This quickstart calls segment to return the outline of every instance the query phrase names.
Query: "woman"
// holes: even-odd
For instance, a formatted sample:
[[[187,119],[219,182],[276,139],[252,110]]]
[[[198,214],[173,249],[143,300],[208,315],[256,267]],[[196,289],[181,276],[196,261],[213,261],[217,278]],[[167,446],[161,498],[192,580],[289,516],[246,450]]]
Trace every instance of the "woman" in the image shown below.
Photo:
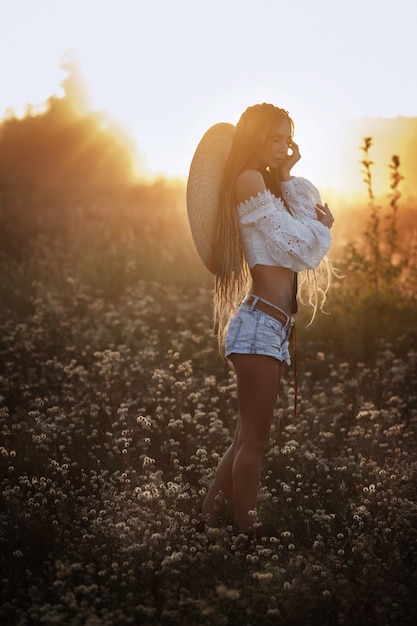
[[[220,342],[236,371],[239,415],[232,443],[220,461],[202,507],[203,517],[210,522],[219,513],[219,500],[232,497],[236,529],[249,532],[257,522],[256,510],[263,454],[269,440],[273,412],[285,363],[290,363],[288,345],[296,307],[297,273],[304,270],[314,270],[326,255],[331,243],[330,230],[334,220],[327,204],[322,205],[318,191],[305,179],[292,177],[291,170],[300,158],[298,146],[293,140],[293,123],[287,112],[270,104],[261,104],[250,107],[244,112],[234,130],[229,153],[224,166],[216,216],[213,249],[210,267],[215,273],[215,312]],[[313,306],[313,317],[319,305],[319,296],[324,301],[327,287],[323,290],[310,280],[310,302]],[[330,265],[324,264],[330,274]]]

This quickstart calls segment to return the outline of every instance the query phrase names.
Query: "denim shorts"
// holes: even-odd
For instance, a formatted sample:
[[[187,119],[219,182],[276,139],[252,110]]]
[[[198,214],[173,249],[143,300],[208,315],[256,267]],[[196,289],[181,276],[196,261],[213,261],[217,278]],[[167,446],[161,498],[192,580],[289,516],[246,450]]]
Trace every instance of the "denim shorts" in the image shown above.
[[[285,325],[273,317],[251,306],[245,304],[241,304],[235,316],[231,318],[227,328],[225,344],[225,353],[228,358],[232,353],[245,354],[258,354],[270,356],[280,361],[285,361],[289,366],[291,362],[289,351],[289,338],[291,331],[291,325]]]

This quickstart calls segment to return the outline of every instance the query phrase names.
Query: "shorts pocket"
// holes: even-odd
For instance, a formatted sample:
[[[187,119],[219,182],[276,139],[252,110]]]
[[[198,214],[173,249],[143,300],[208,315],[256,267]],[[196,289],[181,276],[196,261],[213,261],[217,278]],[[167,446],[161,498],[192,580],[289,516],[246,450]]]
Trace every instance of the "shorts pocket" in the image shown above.
[[[270,316],[264,315],[259,322],[259,327],[264,329],[268,332],[272,331],[280,334],[283,332],[284,328],[283,324],[278,320]]]
[[[281,346],[285,338],[285,333],[282,323],[269,316],[266,316],[259,320],[258,331],[257,329],[259,340],[266,345],[278,350],[281,350]]]

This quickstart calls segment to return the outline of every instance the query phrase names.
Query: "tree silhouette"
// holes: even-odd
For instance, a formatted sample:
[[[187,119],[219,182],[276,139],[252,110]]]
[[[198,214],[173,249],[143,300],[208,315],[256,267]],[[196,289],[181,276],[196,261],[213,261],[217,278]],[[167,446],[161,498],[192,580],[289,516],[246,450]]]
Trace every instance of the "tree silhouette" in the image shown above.
[[[35,114],[29,105],[25,117],[19,118],[10,113],[0,124],[0,183],[8,184],[48,186],[90,185],[95,186],[122,185],[131,182],[134,177],[134,147],[109,118],[102,114],[89,110],[88,100],[82,85],[79,69],[76,63],[70,59],[64,58],[61,67],[67,72],[67,76],[61,84],[65,94],[63,98],[53,96],[48,99],[45,109],[41,114]]]

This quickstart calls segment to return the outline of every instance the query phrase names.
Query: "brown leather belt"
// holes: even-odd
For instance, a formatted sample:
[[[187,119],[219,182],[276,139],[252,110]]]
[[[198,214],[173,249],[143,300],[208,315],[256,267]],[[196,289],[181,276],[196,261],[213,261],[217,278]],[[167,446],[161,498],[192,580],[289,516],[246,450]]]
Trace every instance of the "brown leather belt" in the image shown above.
[[[284,312],[260,299],[256,300],[258,299],[254,296],[249,294],[243,298],[242,303],[248,306],[254,306],[254,308],[259,310],[263,312],[272,317],[280,322],[285,326],[289,326],[292,325],[292,317]]]

